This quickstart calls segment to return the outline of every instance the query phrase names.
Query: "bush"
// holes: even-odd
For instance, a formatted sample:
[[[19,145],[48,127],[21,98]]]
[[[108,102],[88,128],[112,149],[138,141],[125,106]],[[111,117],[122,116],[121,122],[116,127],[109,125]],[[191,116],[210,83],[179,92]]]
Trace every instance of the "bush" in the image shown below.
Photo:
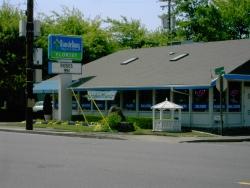
[[[140,128],[143,129],[152,129],[152,118],[146,117],[148,118],[144,117],[129,117],[127,118],[128,122],[135,123],[135,126]]]
[[[129,122],[120,122],[118,125],[118,129],[116,129],[120,132],[130,132],[135,131],[135,127],[134,127],[133,123]]]
[[[103,119],[102,118],[101,116],[90,115],[86,115],[86,118],[88,122],[97,122]],[[72,121],[85,121],[83,115],[72,115],[71,118]]]
[[[109,132],[110,130],[109,126],[106,124],[97,124],[96,126],[95,124],[94,131],[97,132]]]
[[[107,120],[106,118],[107,122],[111,129],[118,130],[119,123],[121,122],[121,117],[122,116],[118,115],[118,113],[114,112],[115,113],[110,113],[107,118]]]

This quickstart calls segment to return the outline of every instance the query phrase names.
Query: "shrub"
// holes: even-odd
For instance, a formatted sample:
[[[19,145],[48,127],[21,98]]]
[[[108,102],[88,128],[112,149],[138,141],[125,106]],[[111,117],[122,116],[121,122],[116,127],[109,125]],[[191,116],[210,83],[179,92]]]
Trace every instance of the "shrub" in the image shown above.
[[[97,124],[96,126],[95,124],[94,131],[97,132],[109,132],[110,130],[109,126],[106,124]]]
[[[121,121],[121,116],[119,115],[115,112],[114,113],[110,113],[108,116],[106,120],[107,120],[107,122],[111,129],[119,130],[118,129],[119,124]]]
[[[135,127],[134,127],[133,123],[129,122],[120,122],[118,125],[118,129],[116,129],[120,132],[130,132],[135,131]]]
[[[129,117],[127,118],[128,122],[135,123],[135,126],[140,128],[143,129],[152,129],[152,118],[146,117]]]
[[[86,115],[86,118],[88,122],[97,122],[103,119],[102,118],[101,116],[90,115]],[[85,121],[83,115],[72,115],[71,118],[72,121]]]

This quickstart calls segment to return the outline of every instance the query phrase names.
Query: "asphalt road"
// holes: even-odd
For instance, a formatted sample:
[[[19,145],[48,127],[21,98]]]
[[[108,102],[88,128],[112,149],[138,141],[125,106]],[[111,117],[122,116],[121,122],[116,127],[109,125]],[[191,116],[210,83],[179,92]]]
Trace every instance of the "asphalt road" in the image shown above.
[[[63,137],[0,132],[0,188],[227,188],[250,187],[250,142],[234,143],[177,143],[164,141],[160,140],[156,141],[148,140],[112,140]]]

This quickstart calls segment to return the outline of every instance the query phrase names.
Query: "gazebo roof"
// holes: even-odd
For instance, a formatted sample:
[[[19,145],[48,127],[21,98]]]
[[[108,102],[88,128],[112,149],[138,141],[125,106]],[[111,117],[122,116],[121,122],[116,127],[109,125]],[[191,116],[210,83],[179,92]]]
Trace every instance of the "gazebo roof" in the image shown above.
[[[181,106],[171,102],[166,99],[166,100],[151,107],[153,109],[165,110],[166,109],[182,109],[183,107]]]

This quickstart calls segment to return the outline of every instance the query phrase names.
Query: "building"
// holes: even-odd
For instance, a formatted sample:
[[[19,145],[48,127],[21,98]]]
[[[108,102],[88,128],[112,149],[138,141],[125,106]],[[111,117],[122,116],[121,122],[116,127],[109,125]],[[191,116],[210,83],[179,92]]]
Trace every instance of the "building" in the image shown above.
[[[214,70],[219,67],[224,67],[225,71],[224,79],[225,91],[223,94],[222,106],[225,126],[229,127],[250,126],[250,40],[232,40],[230,41],[186,44],[181,45],[161,47],[123,50],[104,57],[83,66],[83,73],[72,78],[78,81],[70,86],[79,96],[81,105],[86,112],[90,113],[94,113],[96,109],[92,102],[88,101],[85,96],[89,90],[104,91],[117,91],[114,101],[96,101],[99,108],[104,111],[108,111],[111,106],[115,104],[121,107],[126,115],[135,116],[152,116],[151,107],[152,105],[163,101],[167,98],[171,101],[183,106],[182,121],[182,125],[187,127],[212,128],[218,127],[218,123],[220,112],[220,96],[219,92],[216,88],[216,76]],[[34,88],[35,93],[40,91]]]

